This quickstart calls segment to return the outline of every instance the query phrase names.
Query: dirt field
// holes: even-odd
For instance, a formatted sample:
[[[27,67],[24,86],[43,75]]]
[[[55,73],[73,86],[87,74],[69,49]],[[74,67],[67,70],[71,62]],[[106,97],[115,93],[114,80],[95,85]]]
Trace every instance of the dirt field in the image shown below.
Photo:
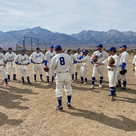
[[[97,79],[94,90],[89,90],[90,85],[91,81],[92,70],[93,66],[90,64],[88,71],[88,78],[89,80],[87,85],[80,84],[79,76],[76,82],[72,84],[73,88],[72,106],[75,107],[72,109],[67,109],[66,103],[67,101],[65,92],[63,98],[63,104],[64,112],[59,112],[54,109],[57,105],[57,101],[55,97],[55,85],[49,86],[46,85],[46,82],[43,83],[39,81],[31,85],[22,85],[20,77],[19,70],[17,76],[18,81],[11,81],[10,84],[11,87],[6,87],[3,80],[0,75],[0,85],[2,85],[0,88],[0,136],[136,136],[136,81],[134,76],[134,72],[132,72],[132,56],[129,60],[128,80],[127,91],[121,91],[117,89],[117,94],[116,101],[111,101],[109,96],[110,91],[108,87],[107,68],[105,68],[105,74],[104,78],[103,89],[99,89],[98,86],[99,79],[97,76]],[[30,76],[33,83],[32,63],[29,67]],[[44,72],[44,81],[46,81],[46,76]],[[39,80],[39,76],[36,78]]]

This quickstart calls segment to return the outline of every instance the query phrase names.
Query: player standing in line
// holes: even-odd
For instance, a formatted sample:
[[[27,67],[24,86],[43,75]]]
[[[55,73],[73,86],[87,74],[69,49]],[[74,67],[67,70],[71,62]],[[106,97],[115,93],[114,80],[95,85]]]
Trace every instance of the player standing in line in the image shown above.
[[[110,51],[109,52],[110,57],[109,55],[108,59],[105,60],[101,63],[95,65],[95,67],[100,67],[98,66],[107,64],[108,72],[109,84],[110,89],[111,87],[111,96],[110,94],[111,98],[111,101],[115,100],[114,99],[115,94],[116,96],[116,81],[117,75],[119,64],[119,58],[117,54],[116,53],[116,48],[115,47],[111,47],[106,51]],[[114,64],[110,64],[110,59],[113,58],[115,62]]]
[[[29,75],[27,65],[31,64],[30,63],[30,60],[28,55],[25,54],[25,50],[24,49],[20,49],[20,54],[16,56],[15,61],[15,63],[19,65],[20,75],[22,79],[23,84],[25,84],[24,78],[24,74],[27,78],[27,80],[30,85],[31,83],[29,77]]]
[[[91,89],[93,89],[94,88],[95,78],[97,74],[98,73],[99,73],[100,79],[99,83],[99,87],[102,88],[103,77],[104,67],[103,65],[98,66],[100,67],[95,67],[95,65],[100,63],[104,61],[104,60],[108,58],[108,56],[109,56],[107,52],[103,51],[103,46],[104,45],[100,44],[95,47],[97,47],[97,51],[95,51],[91,57],[91,63],[94,64],[92,78],[92,84],[90,88]],[[96,56],[98,56],[98,59],[96,63],[93,62],[93,58]]]
[[[82,62],[82,63],[80,71],[81,78],[81,82],[82,84],[85,78],[84,86],[85,85],[87,84],[87,72],[89,64],[89,61],[88,50],[84,50],[82,53],[82,56],[79,57],[79,61]]]
[[[74,54],[75,60],[76,61],[75,68],[75,81],[77,79],[78,69],[79,71],[80,72],[81,65],[82,65],[80,61],[79,62],[79,57],[82,56],[82,52],[80,52],[80,48],[77,48],[77,53]]]
[[[73,54],[71,54],[71,50],[69,49],[68,48],[67,53],[70,57],[73,62],[73,65],[70,67],[69,72],[71,74],[72,78],[72,84],[74,81],[74,63],[76,63],[75,58]]]
[[[6,86],[8,86],[8,82],[7,75],[5,68],[6,64],[6,60],[4,54],[2,53],[1,52],[3,48],[0,47],[0,73],[2,74],[2,78],[3,77],[6,84]]]
[[[56,54],[56,52],[54,50],[54,46],[52,45],[50,45],[50,50],[46,52],[45,57],[45,64],[46,68],[49,68],[49,72],[46,72],[47,80],[47,85],[49,85],[49,78],[51,74],[52,74],[52,84],[53,84],[54,79],[55,75],[55,71],[52,73],[51,72],[50,69],[51,60]]]
[[[42,76],[43,72],[43,64],[45,57],[43,53],[41,51],[40,53],[40,48],[38,47],[36,47],[36,51],[32,53],[30,57],[31,63],[33,63],[33,70],[34,78],[34,82],[36,82],[36,76],[38,73],[39,71],[40,76],[40,80],[43,82]]]
[[[12,47],[10,47],[9,46],[8,51],[5,55],[5,57],[7,64],[7,69],[8,81],[10,81],[10,76],[12,72],[13,74],[13,80],[17,80],[16,77],[17,70],[16,69],[16,65],[14,60],[16,56],[16,54],[12,51]]]
[[[72,93],[71,80],[69,72],[69,68],[73,65],[73,62],[68,54],[64,53],[62,53],[62,47],[60,45],[56,45],[55,48],[56,54],[57,54],[56,56],[52,58],[51,63],[51,71],[56,71],[56,91],[55,89],[57,99],[58,101],[58,107],[57,105],[56,110],[60,110],[61,111],[63,110],[62,103],[62,95],[63,97],[62,91],[64,87],[67,97],[68,101],[67,104],[68,108],[71,108],[71,101]]]
[[[132,63],[133,65],[133,72],[135,72],[135,80],[136,78],[136,55],[135,55]]]
[[[126,50],[127,50],[127,46],[126,45],[122,45],[121,47],[120,45],[120,49],[122,53],[119,55],[120,59],[119,72],[117,77],[118,81],[118,83],[117,87],[121,87],[121,80],[123,80],[123,88],[122,86],[121,90],[126,90],[126,82],[127,84],[126,74],[122,75],[121,76],[120,71],[124,71],[128,69],[128,63],[129,55]]]

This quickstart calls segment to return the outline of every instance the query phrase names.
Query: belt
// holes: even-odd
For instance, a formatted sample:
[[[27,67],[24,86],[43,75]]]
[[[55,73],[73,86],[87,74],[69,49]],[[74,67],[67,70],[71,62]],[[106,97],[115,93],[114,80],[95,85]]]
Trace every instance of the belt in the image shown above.
[[[81,62],[76,62],[79,63],[83,63]]]
[[[94,63],[97,64],[101,64],[99,63]]]
[[[20,64],[23,65],[27,65],[25,64]]]
[[[109,69],[109,71],[115,71],[113,69]]]
[[[63,73],[68,73],[68,71],[64,72],[55,72],[60,74]]]

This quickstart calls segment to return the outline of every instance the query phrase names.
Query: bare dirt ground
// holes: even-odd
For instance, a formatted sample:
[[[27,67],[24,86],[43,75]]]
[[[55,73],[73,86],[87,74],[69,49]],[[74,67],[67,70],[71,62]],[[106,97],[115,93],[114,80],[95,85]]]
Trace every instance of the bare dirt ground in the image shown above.
[[[110,91],[108,87],[107,68],[105,68],[105,74],[104,78],[103,89],[98,89],[99,76],[97,79],[94,90],[89,90],[90,85],[91,81],[92,70],[93,66],[90,64],[88,71],[88,78],[89,80],[87,85],[81,84],[79,79],[72,84],[73,88],[72,106],[75,108],[71,109],[67,109],[66,104],[67,100],[64,92],[63,100],[63,104],[64,112],[59,112],[54,109],[57,105],[57,101],[55,97],[55,85],[47,86],[45,82],[43,83],[39,81],[39,75],[37,78],[38,82],[34,83],[31,85],[22,85],[20,77],[19,70],[17,76],[18,81],[11,81],[10,84],[11,87],[6,87],[2,78],[0,78],[0,132],[0,136],[136,136],[136,81],[134,76],[134,72],[132,72],[132,61],[133,57],[130,57],[129,62],[127,89],[126,91],[121,91],[117,88],[117,94],[116,101],[110,101],[109,95]],[[33,83],[32,63],[29,67],[29,69],[31,80]],[[46,80],[46,76],[44,72],[44,82]]]

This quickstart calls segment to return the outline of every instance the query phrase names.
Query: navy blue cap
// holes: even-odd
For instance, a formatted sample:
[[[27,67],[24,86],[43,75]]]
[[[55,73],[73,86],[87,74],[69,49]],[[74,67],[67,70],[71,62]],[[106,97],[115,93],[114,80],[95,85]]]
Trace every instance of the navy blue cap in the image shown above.
[[[0,47],[0,49],[4,49],[2,48]]]
[[[60,45],[56,45],[55,48],[55,50],[62,50],[62,47]]]
[[[103,48],[103,45],[101,44],[100,44],[95,47],[99,47]]]
[[[41,49],[38,47],[36,47],[36,49]]]
[[[77,50],[80,50],[80,48],[77,48]]]
[[[53,47],[54,49],[54,45],[50,45],[50,49],[51,48]]]
[[[127,46],[126,45],[122,45],[122,46],[119,47],[121,48],[123,47],[127,49]]]
[[[24,51],[23,47],[21,50],[20,48],[20,51]]]
[[[12,47],[8,47],[8,49],[12,49]]]
[[[88,53],[88,50],[85,50],[86,53]]]
[[[82,52],[82,53],[86,53],[84,49]]]
[[[111,47],[106,51],[111,51],[112,50],[116,51],[116,48],[115,47]]]
[[[70,52],[72,50],[68,49],[67,48],[67,52]]]

